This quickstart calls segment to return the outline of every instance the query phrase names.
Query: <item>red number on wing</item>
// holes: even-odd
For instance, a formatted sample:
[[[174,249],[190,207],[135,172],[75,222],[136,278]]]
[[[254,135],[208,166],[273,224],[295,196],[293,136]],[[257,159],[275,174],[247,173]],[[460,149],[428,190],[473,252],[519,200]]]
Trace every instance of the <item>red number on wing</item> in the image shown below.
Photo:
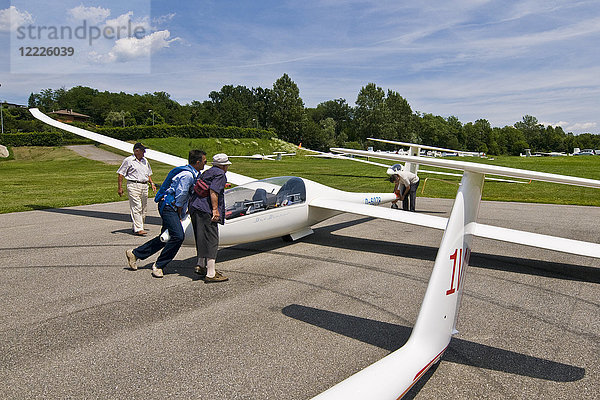
[[[446,291],[446,295],[450,295],[456,292],[460,287],[461,281],[463,277],[463,268],[468,262],[470,255],[470,250],[468,247],[465,252],[464,263],[463,260],[463,249],[461,248],[459,254],[459,249],[455,249],[455,251],[451,256],[450,254],[450,259],[453,260],[453,267],[451,281],[450,289]],[[456,277],[456,288],[455,285],[455,275]],[[457,266],[457,260],[458,262],[458,269]]]
[[[456,249],[454,253],[450,256],[450,259],[454,261],[453,264],[453,268],[451,282],[450,289],[446,291],[446,295],[448,295],[453,294],[456,290],[454,286],[454,280],[456,269],[456,265],[458,249]]]
[[[463,256],[463,250],[461,247],[460,251],[459,264],[457,282],[457,291],[460,287],[461,280],[461,276],[463,265],[462,261],[463,259],[462,254]]]

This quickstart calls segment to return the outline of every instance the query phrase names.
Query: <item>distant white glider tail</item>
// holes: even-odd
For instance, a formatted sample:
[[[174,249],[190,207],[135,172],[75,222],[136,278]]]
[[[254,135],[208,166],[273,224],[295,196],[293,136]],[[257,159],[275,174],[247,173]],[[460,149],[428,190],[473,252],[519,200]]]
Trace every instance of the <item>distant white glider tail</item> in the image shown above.
[[[440,246],[422,305],[414,328],[408,341],[403,347],[319,395],[315,399],[323,400],[342,399],[397,399],[405,395],[410,389],[432,365],[440,359],[447,347],[452,336],[456,331],[455,326],[461,299],[466,266],[469,260],[472,237],[470,231],[478,213],[484,179],[484,174],[466,171],[464,175]]]

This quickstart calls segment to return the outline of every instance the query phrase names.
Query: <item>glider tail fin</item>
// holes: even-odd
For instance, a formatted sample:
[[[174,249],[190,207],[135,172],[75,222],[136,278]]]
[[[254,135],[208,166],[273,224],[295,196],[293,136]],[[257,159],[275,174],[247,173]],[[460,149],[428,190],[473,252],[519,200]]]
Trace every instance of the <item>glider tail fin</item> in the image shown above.
[[[419,166],[417,163],[407,162],[405,164],[405,168],[409,171],[415,174],[419,173],[418,172]],[[411,145],[409,148],[409,155],[417,157],[420,155],[420,147],[417,145]]]
[[[485,174],[465,171],[435,262],[423,302],[414,328],[408,341],[403,347],[317,396],[318,400],[375,398],[380,399],[398,399],[404,396],[432,365],[440,359],[449,344],[452,335],[456,333],[455,326],[462,294],[465,268],[469,260],[472,236],[471,232],[475,224],[480,202]]]
[[[411,336],[415,340],[423,340],[431,344],[436,343],[437,348],[441,351],[447,346],[451,336],[456,333],[455,326],[463,290],[463,284],[465,273],[465,269],[469,261],[472,238],[471,234],[478,213],[484,178],[483,174],[465,171],[453,207],[438,253],[423,303]]]

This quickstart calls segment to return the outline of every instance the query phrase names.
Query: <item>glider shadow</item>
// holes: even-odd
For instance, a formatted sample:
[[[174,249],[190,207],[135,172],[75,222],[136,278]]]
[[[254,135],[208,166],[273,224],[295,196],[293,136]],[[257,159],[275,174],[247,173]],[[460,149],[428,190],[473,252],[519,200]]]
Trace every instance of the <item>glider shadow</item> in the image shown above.
[[[508,272],[538,276],[556,279],[578,281],[592,283],[600,283],[600,269],[586,266],[539,260],[473,252],[470,258],[469,267],[504,271]],[[315,229],[315,234],[302,239],[313,244],[348,250],[356,250],[380,254],[397,256],[434,262],[438,251],[438,247],[427,246],[379,240],[366,239],[357,237],[337,235],[333,232],[343,227],[333,225]],[[361,218],[355,222],[366,222],[371,218]]]
[[[336,235],[335,231],[371,220],[372,218],[367,217],[325,226],[313,229],[316,233],[300,240],[313,244],[346,250],[360,251],[428,261],[434,262],[438,251],[436,247],[368,239],[356,237]],[[600,269],[592,267],[554,262],[472,252],[469,267],[497,270],[556,279],[578,281],[592,283],[600,283]],[[218,255],[218,261],[231,261],[248,255],[272,252],[291,245],[277,238],[256,242],[232,246],[220,249]],[[287,255],[293,257],[293,253]]]
[[[485,345],[462,339],[453,338],[441,360],[485,369],[499,371],[539,379],[557,382],[571,382],[583,379],[586,369],[575,366]],[[282,313],[289,317],[381,348],[392,352],[403,346],[409,338],[412,328],[408,327],[334,312],[296,304],[292,304],[282,308]]]
[[[302,239],[313,244],[349,250],[356,250],[430,261],[434,262],[438,249],[434,247],[337,235],[335,231],[370,221],[372,217],[364,217],[358,219],[315,228],[315,234]],[[475,252],[471,254],[470,267],[498,270],[522,274],[526,274],[558,279],[595,283],[600,283],[600,269],[592,267],[530,259],[487,254]],[[220,250],[218,260],[223,261],[244,257],[239,252],[246,252],[252,254],[272,251],[290,245],[277,238],[262,241],[228,247]],[[41,211],[112,220],[126,222],[130,222],[130,214],[123,213],[65,208],[52,208],[44,209],[33,204],[27,207],[37,208]],[[161,217],[147,216],[145,221],[151,225],[162,226]],[[117,230],[112,233],[130,232],[128,230]]]
[[[122,213],[102,211],[92,210],[84,210],[69,208],[46,208],[36,205],[27,205],[25,206],[40,211],[79,216],[126,222],[131,222],[130,215],[127,213]],[[160,217],[152,216],[147,216],[145,222],[149,224],[161,226],[163,221]]]
[[[246,244],[232,246],[219,249],[217,257],[217,263],[222,262],[236,260],[251,255],[263,253],[274,252],[281,248],[288,247],[291,243],[283,241],[280,237]],[[198,280],[200,276],[195,273],[193,268],[196,264],[196,257],[191,257],[184,260],[174,260],[169,263],[169,267],[165,270],[164,274],[178,274],[189,278],[193,280]],[[359,224],[371,218],[363,218],[358,220],[348,221],[343,222],[327,226],[323,228],[332,231]],[[151,269],[153,262],[148,262],[144,265],[139,265],[138,268],[143,269]]]
[[[317,175],[319,176],[323,176],[340,177],[361,178],[372,179],[389,182],[389,178],[385,177],[383,177],[380,175],[373,176],[367,175],[345,174],[337,173],[321,173]],[[390,183],[390,187],[392,186]]]

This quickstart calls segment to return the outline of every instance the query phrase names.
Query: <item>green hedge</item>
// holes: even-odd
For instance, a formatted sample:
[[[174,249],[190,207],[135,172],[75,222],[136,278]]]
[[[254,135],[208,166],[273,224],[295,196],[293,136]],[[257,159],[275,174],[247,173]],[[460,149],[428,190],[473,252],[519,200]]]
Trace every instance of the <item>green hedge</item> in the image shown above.
[[[69,133],[55,131],[57,132],[32,132],[26,133],[6,134],[0,135],[0,144],[7,146],[13,146],[17,147],[24,146],[47,146],[51,147],[56,146],[60,146],[72,144],[93,144],[94,142],[88,139]]]
[[[245,128],[229,126],[228,127],[215,125],[170,125],[162,124],[163,125],[102,128],[97,129],[98,133],[114,138],[122,140],[135,140],[145,138],[158,138],[173,137],[196,138],[208,138],[212,137],[219,138],[266,138],[277,137],[273,131],[261,130],[253,128]]]
[[[0,135],[0,143],[6,146],[13,146],[17,147],[22,146],[62,146],[64,143],[63,134],[59,132],[33,132],[29,133],[6,134]]]
[[[95,132],[124,141],[151,138],[178,137],[193,138],[266,138],[277,137],[273,131],[263,130],[252,128],[226,127],[214,125],[157,125],[153,126],[136,126],[121,128],[96,128]],[[71,133],[60,131],[54,132],[35,132],[0,135],[0,143],[9,146],[59,146],[71,144],[92,143],[94,142]]]

